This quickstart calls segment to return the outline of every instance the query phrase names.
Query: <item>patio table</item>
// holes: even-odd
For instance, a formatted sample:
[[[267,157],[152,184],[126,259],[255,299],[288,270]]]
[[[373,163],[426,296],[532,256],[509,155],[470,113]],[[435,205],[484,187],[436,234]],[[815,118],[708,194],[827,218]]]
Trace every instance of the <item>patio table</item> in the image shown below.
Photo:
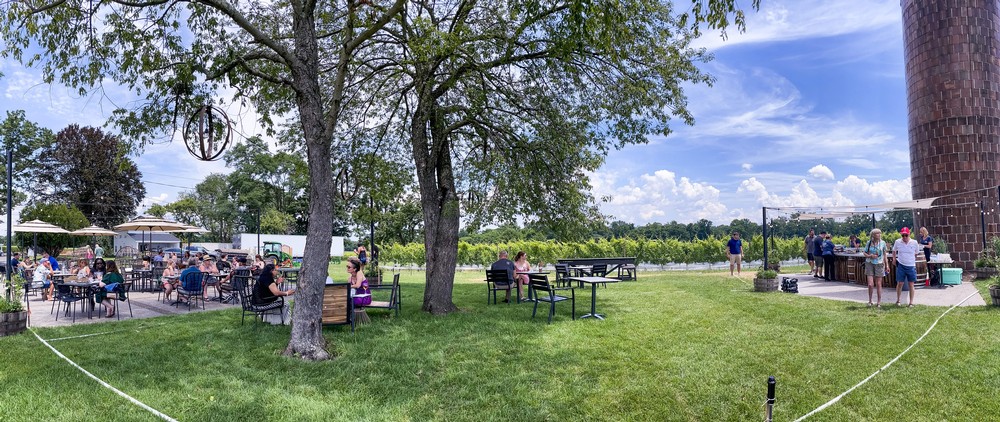
[[[616,283],[620,281],[617,279],[602,277],[567,277],[567,280],[574,281],[583,284],[590,284],[592,288],[592,297],[591,310],[588,314],[581,316],[581,319],[592,317],[602,320],[604,319],[604,315],[596,313],[596,285],[604,283]]]

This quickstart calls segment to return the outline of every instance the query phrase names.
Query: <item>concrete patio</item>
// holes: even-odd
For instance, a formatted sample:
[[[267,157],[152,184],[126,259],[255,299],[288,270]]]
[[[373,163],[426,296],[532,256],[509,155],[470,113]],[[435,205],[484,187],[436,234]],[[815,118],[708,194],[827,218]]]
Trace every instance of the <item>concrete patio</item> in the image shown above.
[[[868,291],[866,285],[835,281],[827,281],[805,274],[779,274],[779,280],[783,277],[798,278],[799,294],[827,299],[856,302],[867,304],[868,300]],[[914,305],[920,305],[950,307],[960,302],[970,295],[977,292],[976,286],[969,282],[964,282],[959,285],[948,285],[943,288],[933,287],[927,287],[921,284],[916,286]],[[882,306],[895,306],[896,298],[896,289],[883,287],[882,292]],[[981,295],[976,294],[959,306],[982,306],[986,305]],[[908,300],[908,292],[902,292],[904,306]],[[873,303],[877,296],[873,292]]]
[[[109,319],[104,317],[105,313],[104,307],[98,304],[95,311],[88,317],[89,312],[80,308],[86,308],[90,305],[81,305],[84,301],[76,303],[76,322],[73,322],[72,314],[63,312],[59,315],[57,322],[55,313],[51,312],[53,301],[42,301],[40,295],[29,296],[30,312],[30,325],[36,327],[48,327],[98,323],[116,320],[134,319],[183,314],[191,312],[203,312],[200,301],[189,311],[186,304],[172,306],[157,299],[157,293],[139,292],[130,293],[131,312],[130,316],[128,303],[121,301],[117,302],[117,315]],[[239,306],[231,304],[224,304],[214,301],[205,301],[205,311],[225,309]],[[209,292],[209,298],[214,297],[214,292]]]

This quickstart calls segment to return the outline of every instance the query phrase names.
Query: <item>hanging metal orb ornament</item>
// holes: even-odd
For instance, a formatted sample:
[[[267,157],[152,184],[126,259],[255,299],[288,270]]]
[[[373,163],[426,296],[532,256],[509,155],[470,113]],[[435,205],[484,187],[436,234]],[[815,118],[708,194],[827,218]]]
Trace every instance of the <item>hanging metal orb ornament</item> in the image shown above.
[[[341,198],[346,201],[352,200],[357,194],[360,187],[352,177],[349,168],[345,166],[341,169],[336,177],[335,183],[337,192]]]
[[[184,128],[183,137],[187,148],[194,157],[203,161],[214,161],[219,159],[232,140],[233,133],[231,121],[225,111],[218,107],[209,105],[200,108],[188,118]]]

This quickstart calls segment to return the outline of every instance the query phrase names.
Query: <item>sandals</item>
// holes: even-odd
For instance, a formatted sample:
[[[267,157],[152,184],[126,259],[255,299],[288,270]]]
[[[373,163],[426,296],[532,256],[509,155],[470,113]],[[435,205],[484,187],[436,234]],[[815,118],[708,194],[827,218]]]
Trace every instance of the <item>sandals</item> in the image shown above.
[[[873,302],[869,301],[867,305],[869,308],[873,306]]]

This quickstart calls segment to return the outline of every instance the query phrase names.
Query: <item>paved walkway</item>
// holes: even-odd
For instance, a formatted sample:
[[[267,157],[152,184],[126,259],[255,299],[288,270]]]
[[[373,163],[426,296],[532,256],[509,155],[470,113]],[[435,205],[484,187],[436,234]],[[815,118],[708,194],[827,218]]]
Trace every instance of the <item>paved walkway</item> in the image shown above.
[[[799,294],[835,300],[858,302],[867,304],[868,300],[867,285],[862,285],[843,282],[830,282],[805,274],[779,274],[779,280],[783,277],[791,277],[798,278]],[[920,305],[949,307],[958,303],[977,290],[973,283],[964,282],[960,285],[949,285],[942,288],[934,287],[916,286],[914,305]],[[896,299],[896,293],[895,288],[882,288],[882,306],[894,306]],[[981,295],[975,295],[964,302],[960,306],[982,306],[986,305]],[[908,292],[902,292],[904,305],[908,300]],[[877,296],[873,293],[873,302]]]
[[[186,305],[172,306],[157,299],[157,293],[133,292],[130,294],[131,312],[130,316],[128,303],[119,301],[115,316],[111,320],[117,320],[120,314],[120,320],[136,318],[148,318],[167,315],[174,315],[202,311],[200,302],[189,311]],[[31,312],[30,317],[30,325],[36,327],[48,327],[74,325],[72,314],[60,313],[57,322],[55,313],[51,312],[52,308],[52,302],[42,301],[40,295],[29,296]],[[77,302],[76,307],[76,324],[82,324],[106,322],[104,307],[98,304],[90,319],[86,310],[81,310],[81,302]],[[211,301],[205,301],[205,310],[213,310],[226,309],[237,306]],[[209,291],[209,297],[213,297],[215,292]]]

